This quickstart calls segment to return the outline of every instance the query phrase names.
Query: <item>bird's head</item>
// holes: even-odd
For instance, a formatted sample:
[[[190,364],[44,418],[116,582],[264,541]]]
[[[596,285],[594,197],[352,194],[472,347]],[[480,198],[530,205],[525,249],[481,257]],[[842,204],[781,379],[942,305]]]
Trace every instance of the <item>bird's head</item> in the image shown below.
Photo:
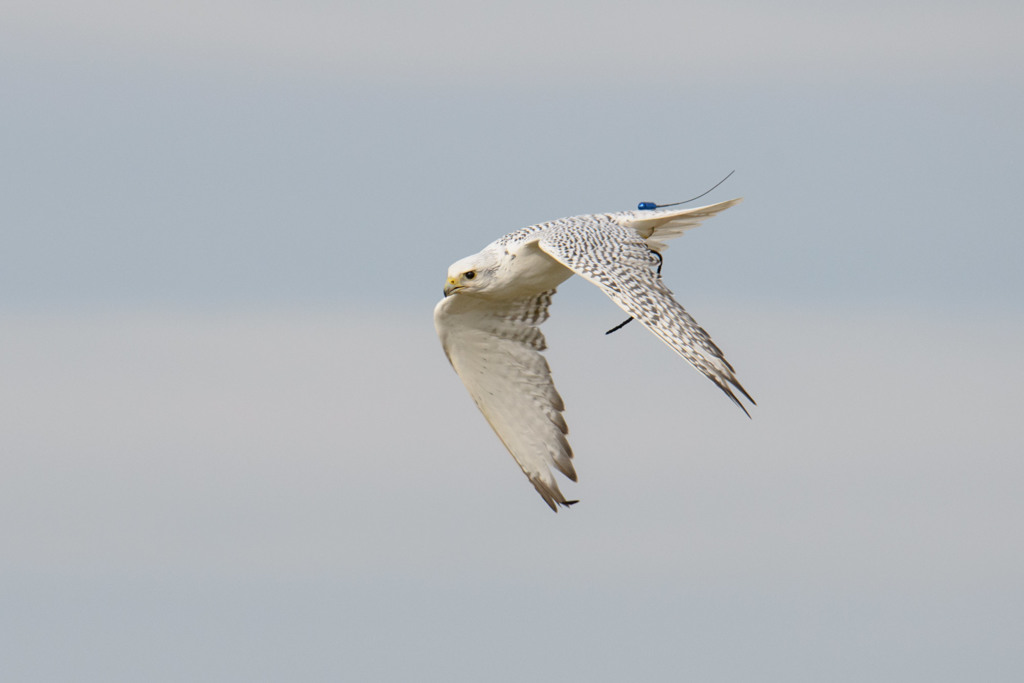
[[[476,293],[485,292],[493,281],[498,267],[497,259],[486,251],[481,253],[462,259],[451,265],[448,270],[444,293],[445,297],[457,293]]]

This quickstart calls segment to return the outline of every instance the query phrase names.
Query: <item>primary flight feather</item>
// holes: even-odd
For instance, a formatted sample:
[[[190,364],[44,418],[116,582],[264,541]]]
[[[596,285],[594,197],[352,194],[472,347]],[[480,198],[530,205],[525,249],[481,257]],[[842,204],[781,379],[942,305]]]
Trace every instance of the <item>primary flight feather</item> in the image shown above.
[[[677,237],[708,218],[742,201],[735,199],[713,205],[679,210],[646,210],[570,217],[526,227],[499,238],[478,253],[458,261],[449,268],[443,298],[434,309],[435,325],[446,355],[482,413],[546,503],[557,512],[557,505],[572,505],[560,491],[551,467],[576,482],[562,400],[554,386],[546,359],[541,355],[547,344],[538,326],[547,319],[549,305],[557,286],[576,273],[598,286],[618,305],[711,380],[746,413],[734,390],[754,403],[711,338],[682,307],[662,281],[659,270],[665,240]]]

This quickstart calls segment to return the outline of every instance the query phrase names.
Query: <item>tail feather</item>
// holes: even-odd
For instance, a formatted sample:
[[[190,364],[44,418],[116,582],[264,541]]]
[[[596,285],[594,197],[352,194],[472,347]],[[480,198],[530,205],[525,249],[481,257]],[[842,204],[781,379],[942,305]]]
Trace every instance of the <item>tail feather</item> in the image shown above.
[[[727,201],[705,206],[686,209],[648,210],[628,212],[616,215],[614,219],[619,224],[636,230],[652,250],[659,252],[668,247],[663,241],[678,237],[688,230],[698,226],[706,219],[741,202],[743,198],[736,198]]]

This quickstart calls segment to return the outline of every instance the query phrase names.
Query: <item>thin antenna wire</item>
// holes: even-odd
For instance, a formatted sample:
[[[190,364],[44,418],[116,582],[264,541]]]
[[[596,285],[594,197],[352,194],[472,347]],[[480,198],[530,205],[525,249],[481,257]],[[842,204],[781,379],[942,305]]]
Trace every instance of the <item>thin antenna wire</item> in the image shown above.
[[[663,208],[675,206],[691,202],[708,194],[725,182],[730,177],[736,172],[733,170],[717,183],[708,190],[703,193],[692,198],[684,201],[666,204],[656,204],[652,202],[641,202],[638,206],[638,210],[652,210],[658,208]]]

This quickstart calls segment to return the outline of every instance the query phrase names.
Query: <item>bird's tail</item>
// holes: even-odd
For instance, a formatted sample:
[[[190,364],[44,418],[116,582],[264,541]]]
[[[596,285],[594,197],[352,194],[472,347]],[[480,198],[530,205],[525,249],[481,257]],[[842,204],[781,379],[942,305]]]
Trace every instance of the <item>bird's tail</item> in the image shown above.
[[[704,220],[741,202],[743,198],[736,198],[727,201],[705,206],[685,209],[643,210],[622,213],[615,216],[614,220],[621,225],[636,230],[652,250],[659,252],[667,248],[665,241],[680,236],[686,231],[700,225]]]

